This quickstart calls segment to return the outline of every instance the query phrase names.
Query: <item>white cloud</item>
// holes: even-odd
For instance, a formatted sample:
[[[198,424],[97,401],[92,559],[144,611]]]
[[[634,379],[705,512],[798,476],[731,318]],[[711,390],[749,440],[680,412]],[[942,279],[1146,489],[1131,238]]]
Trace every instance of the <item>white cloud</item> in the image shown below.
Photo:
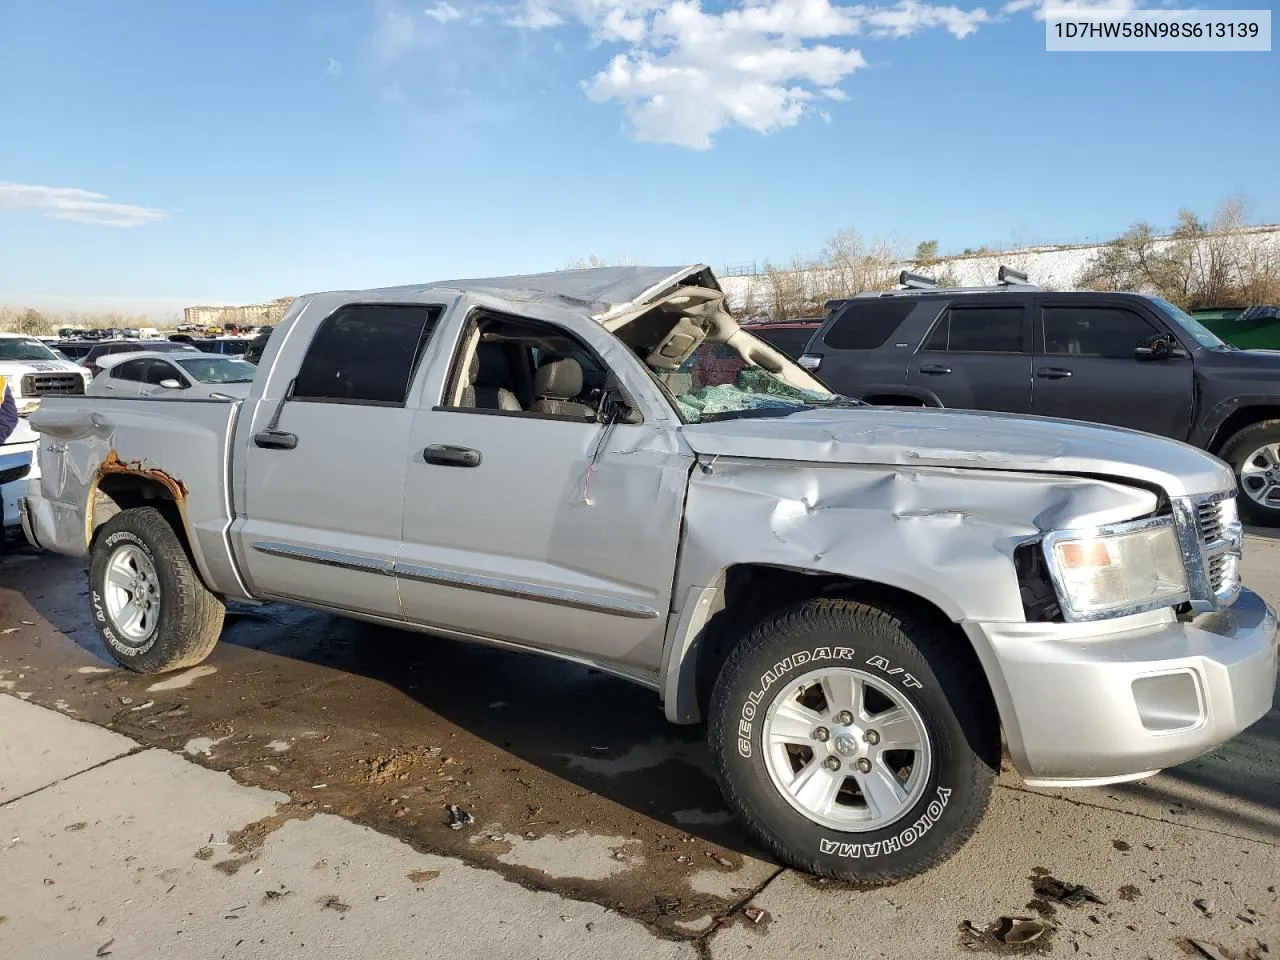
[[[167,215],[163,210],[134,205],[110,202],[105,195],[78,188],[51,187],[0,182],[0,209],[25,209],[43,211],[45,215],[56,219],[120,227],[135,227],[164,220]]]
[[[1087,19],[1094,16],[1119,10],[1124,11],[1136,9],[1142,5],[1140,0],[1009,0],[1002,8],[1002,12],[1009,14],[1032,10],[1034,19],[1045,20],[1047,16],[1064,15]]]
[[[335,77],[339,76],[342,72],[343,68],[343,63],[332,57],[328,59],[328,63],[325,71],[327,75]]]
[[[736,0],[726,9],[708,13],[699,0],[521,0],[517,14],[505,22],[529,30],[545,30],[568,23],[586,27],[594,44],[616,44],[625,48],[582,85],[590,101],[620,103],[637,138],[707,150],[717,133],[735,124],[765,134],[798,123],[806,113],[820,115],[813,102],[845,98],[838,86],[867,61],[847,40],[855,36],[906,37],[922,30],[941,28],[962,39],[990,19],[986,9],[900,0],[886,6],[836,3],[831,0]]]
[[[429,17],[434,19],[440,23],[448,23],[462,18],[462,13],[455,7],[445,0],[439,0],[434,6],[425,10],[424,13]]]

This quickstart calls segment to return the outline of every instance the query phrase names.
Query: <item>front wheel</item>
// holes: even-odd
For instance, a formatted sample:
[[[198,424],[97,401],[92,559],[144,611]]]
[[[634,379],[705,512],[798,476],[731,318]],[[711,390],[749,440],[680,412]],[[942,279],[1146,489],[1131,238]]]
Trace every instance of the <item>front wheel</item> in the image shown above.
[[[157,673],[194,665],[204,659],[217,643],[223,624],[225,607],[200,581],[180,540],[166,518],[153,507],[126,510],[108,520],[95,540],[90,565],[90,590],[95,623],[108,650],[121,666],[140,673]]]
[[[1237,497],[1239,513],[1246,523],[1259,526],[1280,526],[1280,420],[1268,420],[1251,425],[1234,434],[1224,445],[1219,455],[1234,471],[1241,496]]]
[[[984,815],[999,763],[999,731],[994,706],[980,671],[963,640],[905,612],[841,599],[809,599],[766,619],[731,653],[716,683],[709,712],[709,741],[724,796],[747,829],[782,861],[807,872],[849,882],[885,884],[917,875],[944,861],[967,841]]]

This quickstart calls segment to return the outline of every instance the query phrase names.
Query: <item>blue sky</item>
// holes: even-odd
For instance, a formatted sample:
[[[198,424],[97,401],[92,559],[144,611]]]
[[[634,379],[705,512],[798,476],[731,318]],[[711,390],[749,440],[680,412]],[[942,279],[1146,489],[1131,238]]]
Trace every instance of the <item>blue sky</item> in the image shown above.
[[[732,264],[816,253],[826,238],[844,227],[913,244],[936,237],[943,249],[1115,234],[1137,219],[1169,224],[1183,204],[1207,215],[1229,195],[1243,196],[1255,221],[1280,222],[1280,53],[1046,54],[1043,25],[1027,1],[847,5],[826,0],[656,3],[651,0],[182,0],[0,0],[0,302],[107,303],[103,298],[249,301],[319,289],[553,269],[590,254],[642,262]]]

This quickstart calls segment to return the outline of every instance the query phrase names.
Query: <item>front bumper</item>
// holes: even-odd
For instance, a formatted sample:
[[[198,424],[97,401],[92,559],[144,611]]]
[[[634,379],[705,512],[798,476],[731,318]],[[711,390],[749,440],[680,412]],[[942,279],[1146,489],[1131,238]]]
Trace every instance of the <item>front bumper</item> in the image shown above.
[[[1018,772],[1032,786],[1083,786],[1138,778],[1201,756],[1248,728],[1271,710],[1277,687],[1277,623],[1275,614],[1257,594],[1243,589],[1232,606],[1182,623],[1166,611],[1092,624],[965,624],[973,642],[992,654],[986,658],[1010,753]]]

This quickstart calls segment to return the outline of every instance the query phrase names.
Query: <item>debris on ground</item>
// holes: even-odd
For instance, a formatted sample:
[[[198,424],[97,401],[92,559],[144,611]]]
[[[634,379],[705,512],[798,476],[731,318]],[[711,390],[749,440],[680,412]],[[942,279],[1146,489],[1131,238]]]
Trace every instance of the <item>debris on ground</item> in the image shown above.
[[[1130,844],[1123,840],[1116,839],[1111,842],[1115,850],[1122,852],[1128,852],[1132,849]]]
[[[1193,939],[1186,939],[1177,942],[1193,956],[1203,958],[1207,960],[1231,960],[1230,955],[1221,947],[1216,944]]]
[[[112,951],[110,949],[114,942],[114,938],[112,938],[97,948],[96,957],[102,958],[110,955]]]
[[[330,895],[321,898],[317,901],[321,908],[334,910],[335,912],[344,913],[351,907],[344,903],[335,895]]]
[[[1058,902],[1070,907],[1077,907],[1087,902],[1102,905],[1106,902],[1086,886],[1061,882],[1049,874],[1033,876],[1033,888],[1036,896]]]
[[[1193,903],[1194,907],[1206,917],[1213,917],[1215,910],[1215,902],[1210,899],[1196,899]]]
[[[431,881],[437,878],[440,874],[440,870],[427,870],[417,870],[410,872],[407,876],[412,883],[419,884],[423,884]]]
[[[656,895],[654,899],[659,916],[666,916],[678,910],[682,903],[681,898],[674,898],[658,896]]]
[[[968,946],[983,945],[998,945],[1012,947],[1020,947],[1041,940],[1051,928],[1044,920],[1035,918],[1002,916],[980,928],[971,921],[965,920],[960,927],[964,945]]]
[[[753,905],[748,905],[743,910],[743,915],[751,922],[757,924],[768,917],[765,910]]]
[[[462,809],[456,805],[450,804],[447,808],[447,824],[451,830],[458,830],[475,822],[472,814]]]

